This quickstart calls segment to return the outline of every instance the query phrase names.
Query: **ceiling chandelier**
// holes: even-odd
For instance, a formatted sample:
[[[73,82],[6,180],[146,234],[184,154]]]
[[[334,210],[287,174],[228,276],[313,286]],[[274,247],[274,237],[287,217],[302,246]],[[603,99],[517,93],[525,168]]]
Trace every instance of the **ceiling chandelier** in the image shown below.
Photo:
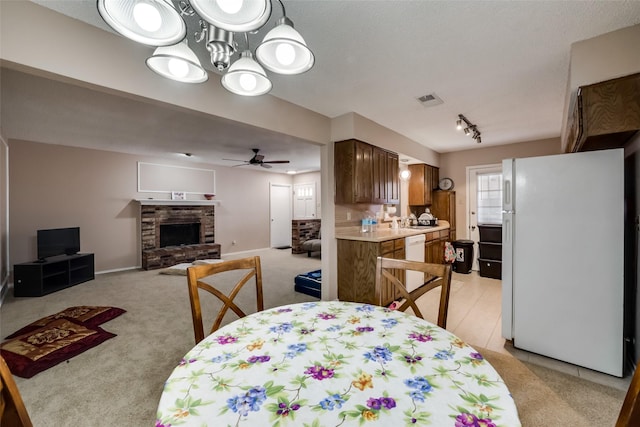
[[[464,131],[465,135],[470,136],[475,139],[477,143],[481,143],[481,132],[478,130],[477,125],[471,123],[463,114],[459,114],[456,123],[456,129]]]
[[[207,81],[208,74],[198,58],[188,45],[186,19],[198,20],[198,28],[193,38],[196,43],[204,43],[209,54],[211,63],[222,75],[221,84],[232,93],[247,96],[261,95],[269,92],[273,86],[264,69],[278,74],[293,75],[308,71],[314,64],[314,56],[301,35],[293,27],[293,23],[287,16],[282,0],[278,0],[282,9],[283,17],[277,20],[274,28],[267,32],[262,41],[255,50],[255,58],[249,47],[249,35],[260,31],[270,18],[272,10],[272,0],[184,0],[173,3],[169,0],[97,0],[99,14],[107,24],[120,34],[139,43],[157,47],[152,56],[146,60],[147,67],[166,78],[186,83],[199,83]],[[232,64],[232,58],[238,51],[238,44],[235,38],[240,34],[244,35],[245,48]]]

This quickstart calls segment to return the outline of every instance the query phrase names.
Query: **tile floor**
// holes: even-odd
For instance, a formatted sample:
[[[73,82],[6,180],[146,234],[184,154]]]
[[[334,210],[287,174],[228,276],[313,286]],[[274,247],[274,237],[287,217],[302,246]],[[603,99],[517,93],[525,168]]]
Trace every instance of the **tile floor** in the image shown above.
[[[521,360],[580,377],[601,384],[624,390],[629,387],[630,377],[618,378],[518,349],[513,347],[511,342],[501,338],[501,280],[480,277],[476,271],[469,274],[453,273],[447,325],[448,330],[472,346],[484,348],[497,352],[514,356]],[[429,321],[436,321],[430,318],[430,313],[437,313],[437,301],[438,295],[431,295],[427,294],[419,300],[419,306]]]

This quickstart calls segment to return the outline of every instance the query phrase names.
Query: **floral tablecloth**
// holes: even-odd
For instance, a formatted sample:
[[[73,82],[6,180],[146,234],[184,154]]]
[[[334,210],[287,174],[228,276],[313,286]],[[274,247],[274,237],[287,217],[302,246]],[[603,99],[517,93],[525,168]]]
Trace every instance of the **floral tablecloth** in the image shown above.
[[[245,317],[218,330],[189,351],[167,380],[158,406],[156,426],[305,426],[376,425],[395,426],[406,425],[457,426],[520,426],[516,407],[507,387],[492,366],[475,350],[447,331],[414,316],[376,306],[333,301],[296,304],[279,307]]]

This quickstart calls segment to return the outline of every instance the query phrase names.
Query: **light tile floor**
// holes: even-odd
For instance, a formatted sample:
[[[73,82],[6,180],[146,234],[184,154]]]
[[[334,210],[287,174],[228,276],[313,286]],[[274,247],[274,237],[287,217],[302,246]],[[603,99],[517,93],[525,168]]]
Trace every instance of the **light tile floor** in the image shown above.
[[[501,337],[501,281],[480,276],[476,271],[469,274],[453,273],[447,325],[448,330],[472,346],[488,349],[499,353],[511,355],[519,359],[615,388],[625,390],[629,387],[630,377],[622,378],[615,377],[518,349],[513,347],[512,343]],[[419,307],[427,319],[435,323],[435,314],[437,310],[438,293],[428,293],[418,301]]]

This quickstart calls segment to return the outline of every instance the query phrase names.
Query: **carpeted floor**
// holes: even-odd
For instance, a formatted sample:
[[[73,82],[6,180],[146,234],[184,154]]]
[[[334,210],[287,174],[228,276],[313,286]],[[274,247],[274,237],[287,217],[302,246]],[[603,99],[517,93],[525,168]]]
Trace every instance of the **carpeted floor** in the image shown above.
[[[583,379],[519,360],[513,357],[484,349],[478,349],[500,374],[509,388],[515,400],[523,426],[614,426],[625,395],[624,391],[590,382]]]
[[[124,308],[128,312],[108,322],[108,329],[118,336],[84,353],[28,379],[15,378],[35,427],[60,426],[153,426],[157,405],[164,382],[181,358],[194,344],[190,310],[185,276],[160,275],[157,271],[134,271],[97,275],[95,280],[39,298],[14,298],[9,295],[0,309],[2,337],[37,319],[75,305],[106,305]],[[523,362],[511,357],[478,348],[503,377],[516,400],[523,426],[612,425],[624,397],[623,392]],[[320,269],[320,260],[302,255],[291,255],[290,251],[271,249],[242,255],[261,255],[266,308],[292,303],[318,300],[310,296],[293,292],[295,274]],[[250,293],[241,296],[240,305],[253,301],[250,288],[245,290]],[[226,322],[235,320],[230,314]]]

